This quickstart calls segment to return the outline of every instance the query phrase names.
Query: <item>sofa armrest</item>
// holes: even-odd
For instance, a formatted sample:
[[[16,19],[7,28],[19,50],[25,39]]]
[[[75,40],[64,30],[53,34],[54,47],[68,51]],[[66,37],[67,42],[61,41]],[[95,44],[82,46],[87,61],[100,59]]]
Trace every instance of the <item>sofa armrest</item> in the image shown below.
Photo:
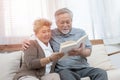
[[[108,53],[108,57],[109,56],[120,53],[120,51],[114,51],[116,52]]]

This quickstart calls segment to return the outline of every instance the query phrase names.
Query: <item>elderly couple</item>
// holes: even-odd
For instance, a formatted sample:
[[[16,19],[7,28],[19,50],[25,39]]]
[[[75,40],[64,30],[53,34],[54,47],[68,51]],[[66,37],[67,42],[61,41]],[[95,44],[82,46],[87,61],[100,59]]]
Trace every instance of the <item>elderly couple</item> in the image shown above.
[[[70,40],[71,40],[75,41],[86,34],[84,30],[80,29],[72,28],[72,22],[73,14],[70,10],[66,8],[61,8],[63,9],[60,9],[55,12],[55,16],[57,28],[53,30],[50,29],[51,23],[49,20],[43,19],[39,19],[34,22],[34,26],[33,28],[35,35],[34,40],[30,40],[25,42],[24,45],[24,61],[22,62],[22,66],[18,72],[16,74],[14,78],[14,80],[80,80],[80,78],[89,76],[91,80],[108,80],[106,71],[102,70],[102,69],[90,67],[86,59],[87,56],[90,56],[91,52],[91,44],[88,38],[85,43],[86,44],[81,44],[79,48],[71,50],[68,54],[70,55],[69,57],[65,59],[59,60],[63,55],[64,57],[64,53],[60,52],[59,53],[60,43]]]

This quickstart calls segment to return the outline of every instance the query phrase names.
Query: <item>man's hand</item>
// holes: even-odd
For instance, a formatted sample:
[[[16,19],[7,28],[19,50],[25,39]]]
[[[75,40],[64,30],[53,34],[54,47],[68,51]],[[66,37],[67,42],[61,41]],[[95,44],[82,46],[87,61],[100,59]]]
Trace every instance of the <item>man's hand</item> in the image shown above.
[[[50,61],[54,62],[52,61],[56,61],[65,55],[64,54],[64,53],[55,52],[57,53],[53,53],[49,58],[50,58]]]
[[[70,56],[74,56],[83,55],[85,50],[85,45],[82,43],[79,48],[73,49],[72,50],[68,52]]]
[[[90,56],[91,52],[91,49],[87,48],[85,48],[85,44],[82,43],[79,48],[75,49],[72,49],[71,52],[70,50],[68,54],[71,56],[79,56],[86,57]]]
[[[30,45],[30,41],[26,39],[26,41],[25,39],[22,43],[22,50],[26,50]]]

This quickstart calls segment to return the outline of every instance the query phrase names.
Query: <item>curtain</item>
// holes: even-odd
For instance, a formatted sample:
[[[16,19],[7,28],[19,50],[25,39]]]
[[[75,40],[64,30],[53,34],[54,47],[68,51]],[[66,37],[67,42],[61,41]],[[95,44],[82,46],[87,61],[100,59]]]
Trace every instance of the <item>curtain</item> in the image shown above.
[[[106,26],[105,25],[106,28],[106,33],[105,38],[119,38],[120,36],[120,0],[107,0],[105,1],[104,2],[106,11],[107,19],[108,23],[106,23],[110,25]]]
[[[51,18],[53,18],[53,14],[52,14],[55,9],[56,5],[54,6],[53,7],[52,3],[48,3],[51,1],[47,0],[33,0],[35,1],[31,0],[0,0],[0,36],[1,34],[0,39],[0,44],[6,44],[21,43],[21,41],[25,38],[29,38],[27,37],[31,35],[32,33],[33,35],[33,24],[34,20],[38,19],[39,18],[46,18],[50,20],[54,20]],[[55,1],[57,0],[52,0],[53,4],[55,4]],[[54,9],[53,11],[51,10]]]
[[[4,15],[5,21],[5,27],[6,29],[4,30],[7,30],[5,34],[7,36],[17,36],[30,35],[32,32],[32,28],[34,20],[38,18],[43,18],[41,17],[48,18],[49,20],[48,13],[49,15],[48,11],[49,11],[47,4],[47,0],[28,0],[30,1],[26,0],[3,0],[4,4],[4,6],[5,12],[4,10],[5,17]]]
[[[35,19],[42,18],[46,18],[52,21],[53,22],[52,27],[52,29],[57,27],[56,26],[54,17],[54,13],[57,9],[65,7],[70,9],[73,13],[73,27],[80,28],[84,29],[89,36],[90,39],[115,39],[119,37],[120,35],[120,12],[120,4],[119,6],[120,1],[118,0],[33,0],[0,0],[0,40],[0,44],[4,43],[5,44],[13,43],[17,43],[21,41],[25,38],[28,38],[33,32],[32,27],[33,29],[33,23]]]
[[[104,0],[106,12],[107,18],[108,24],[107,22],[108,26],[104,26],[106,27],[105,30],[106,28],[106,33],[104,42],[107,44],[120,44],[120,1],[118,0],[106,0],[105,2]]]
[[[92,18],[92,23],[94,31],[95,37],[96,38],[100,38],[104,39],[105,44],[115,44],[113,43],[117,44],[120,43],[120,1],[118,0],[92,0],[88,2],[91,4],[90,5],[90,9]]]

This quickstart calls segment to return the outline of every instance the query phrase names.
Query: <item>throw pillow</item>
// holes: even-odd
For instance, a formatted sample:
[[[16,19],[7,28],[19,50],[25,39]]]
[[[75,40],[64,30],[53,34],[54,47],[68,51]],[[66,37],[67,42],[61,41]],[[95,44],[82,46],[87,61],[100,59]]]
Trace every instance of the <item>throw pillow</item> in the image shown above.
[[[0,53],[0,80],[13,80],[13,78],[15,74],[15,73],[19,68],[20,64],[20,60],[23,52],[21,51],[15,51],[17,52],[5,53]]]
[[[98,45],[93,45],[92,50],[91,56],[86,59],[88,59],[88,63],[89,63],[91,67],[102,68],[100,69],[109,70],[114,69],[114,66],[112,65],[110,60],[106,52],[105,48],[106,47],[102,44]]]

